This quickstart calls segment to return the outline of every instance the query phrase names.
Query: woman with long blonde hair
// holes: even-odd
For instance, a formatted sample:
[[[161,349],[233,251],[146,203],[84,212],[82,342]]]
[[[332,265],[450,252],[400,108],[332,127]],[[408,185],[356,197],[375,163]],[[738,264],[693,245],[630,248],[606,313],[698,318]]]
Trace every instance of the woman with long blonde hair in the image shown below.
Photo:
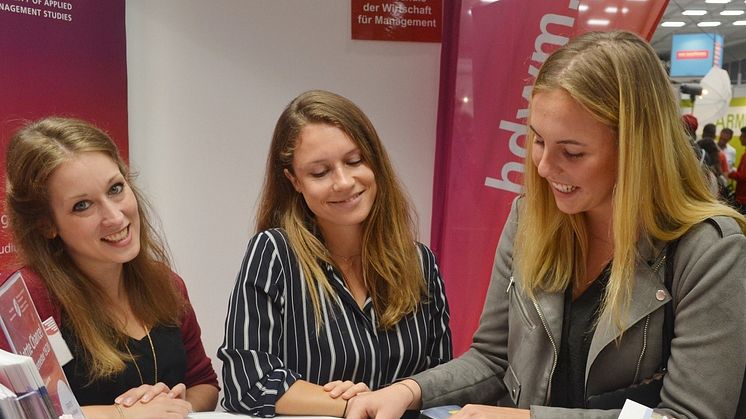
[[[433,253],[425,246],[416,242],[409,204],[376,131],[365,114],[352,101],[331,92],[317,90],[302,93],[288,105],[277,121],[267,162],[265,181],[257,216],[257,234],[250,240],[229,305],[225,339],[217,355],[223,360],[224,408],[257,416],[285,414],[344,416],[349,398],[449,360],[452,352],[448,309],[443,285]]]
[[[216,375],[202,345],[199,327],[182,279],[172,272],[164,244],[153,227],[146,200],[132,182],[132,176],[113,142],[104,132],[84,121],[67,118],[49,117],[27,124],[11,138],[6,155],[6,209],[22,266],[20,270],[41,318],[53,317],[73,355],[73,360],[63,366],[72,390],[88,418],[185,417],[191,410],[213,410],[217,401],[218,388]]]
[[[354,398],[347,417],[398,418],[404,409],[446,404],[468,404],[454,418],[472,417],[539,418],[616,418],[626,398],[654,407],[662,416],[682,418],[730,418],[736,415],[746,364],[746,236],[746,219],[711,195],[680,121],[677,104],[665,72],[652,47],[632,32],[585,33],[550,55],[537,74],[530,101],[523,195],[515,200],[498,246],[492,277],[479,328],[469,351],[458,359],[402,381],[402,385]]]

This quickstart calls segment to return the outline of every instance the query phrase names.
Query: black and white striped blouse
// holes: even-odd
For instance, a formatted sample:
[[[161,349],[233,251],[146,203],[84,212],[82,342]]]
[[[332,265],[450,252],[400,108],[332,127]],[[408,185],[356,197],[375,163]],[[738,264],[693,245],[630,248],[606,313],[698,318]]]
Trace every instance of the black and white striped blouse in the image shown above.
[[[449,313],[443,284],[434,255],[425,245],[417,244],[429,295],[416,312],[404,318],[392,330],[380,330],[371,299],[367,299],[362,309],[356,303],[339,273],[328,264],[322,265],[342,307],[321,295],[323,324],[317,335],[316,322],[304,275],[283,230],[271,229],[258,234],[250,240],[230,301],[225,326],[225,339],[217,354],[223,363],[224,398],[221,405],[227,410],[266,417],[275,415],[275,403],[296,380],[301,379],[322,385],[333,380],[347,380],[366,383],[372,390],[447,361],[452,357],[451,336],[449,325]]]

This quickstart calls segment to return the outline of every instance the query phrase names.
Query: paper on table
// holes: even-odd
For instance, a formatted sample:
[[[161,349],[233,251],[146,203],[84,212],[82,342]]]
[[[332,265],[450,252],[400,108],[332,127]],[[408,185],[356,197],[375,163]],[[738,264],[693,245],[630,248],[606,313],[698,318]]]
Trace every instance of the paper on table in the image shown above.
[[[650,419],[653,413],[653,409],[632,400],[627,399],[618,418],[621,419]]]
[[[188,419],[223,419],[245,417],[254,417],[249,415],[243,414],[223,412],[201,412],[197,413],[192,413],[188,415]],[[340,418],[321,416],[285,416],[279,415],[274,417],[277,419],[338,419]]]

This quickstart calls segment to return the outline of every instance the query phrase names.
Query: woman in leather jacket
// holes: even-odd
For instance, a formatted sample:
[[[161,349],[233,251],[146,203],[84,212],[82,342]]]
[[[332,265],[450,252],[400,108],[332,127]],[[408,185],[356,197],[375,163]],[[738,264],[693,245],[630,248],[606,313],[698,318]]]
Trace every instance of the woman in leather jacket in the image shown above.
[[[666,74],[653,49],[643,39],[626,31],[590,33],[577,37],[548,57],[537,75],[530,101],[523,194],[515,201],[498,246],[492,276],[481,320],[471,348],[461,357],[370,394],[362,394],[351,400],[347,417],[398,418],[404,410],[451,404],[465,405],[453,418],[475,417],[536,418],[616,418],[625,399],[635,399],[655,408],[658,414],[680,418],[734,418],[746,368],[746,236],[746,218],[719,202],[710,192],[680,122],[678,106]]]

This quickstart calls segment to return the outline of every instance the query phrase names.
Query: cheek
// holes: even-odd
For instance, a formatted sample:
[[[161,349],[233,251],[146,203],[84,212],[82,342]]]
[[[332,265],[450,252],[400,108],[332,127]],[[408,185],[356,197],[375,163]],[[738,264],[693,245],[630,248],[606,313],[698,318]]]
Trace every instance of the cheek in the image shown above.
[[[313,206],[318,202],[324,200],[326,187],[320,183],[312,183],[308,182],[303,184],[300,190],[300,195],[301,193],[303,199],[309,207]]]
[[[533,162],[534,166],[538,167],[541,161],[543,150],[543,148],[538,145],[539,144],[534,143],[531,148],[531,161]]]
[[[137,216],[140,217],[138,212],[139,206],[137,200],[134,194],[129,190],[127,194],[122,202],[123,207],[126,212],[128,212],[131,217]]]

